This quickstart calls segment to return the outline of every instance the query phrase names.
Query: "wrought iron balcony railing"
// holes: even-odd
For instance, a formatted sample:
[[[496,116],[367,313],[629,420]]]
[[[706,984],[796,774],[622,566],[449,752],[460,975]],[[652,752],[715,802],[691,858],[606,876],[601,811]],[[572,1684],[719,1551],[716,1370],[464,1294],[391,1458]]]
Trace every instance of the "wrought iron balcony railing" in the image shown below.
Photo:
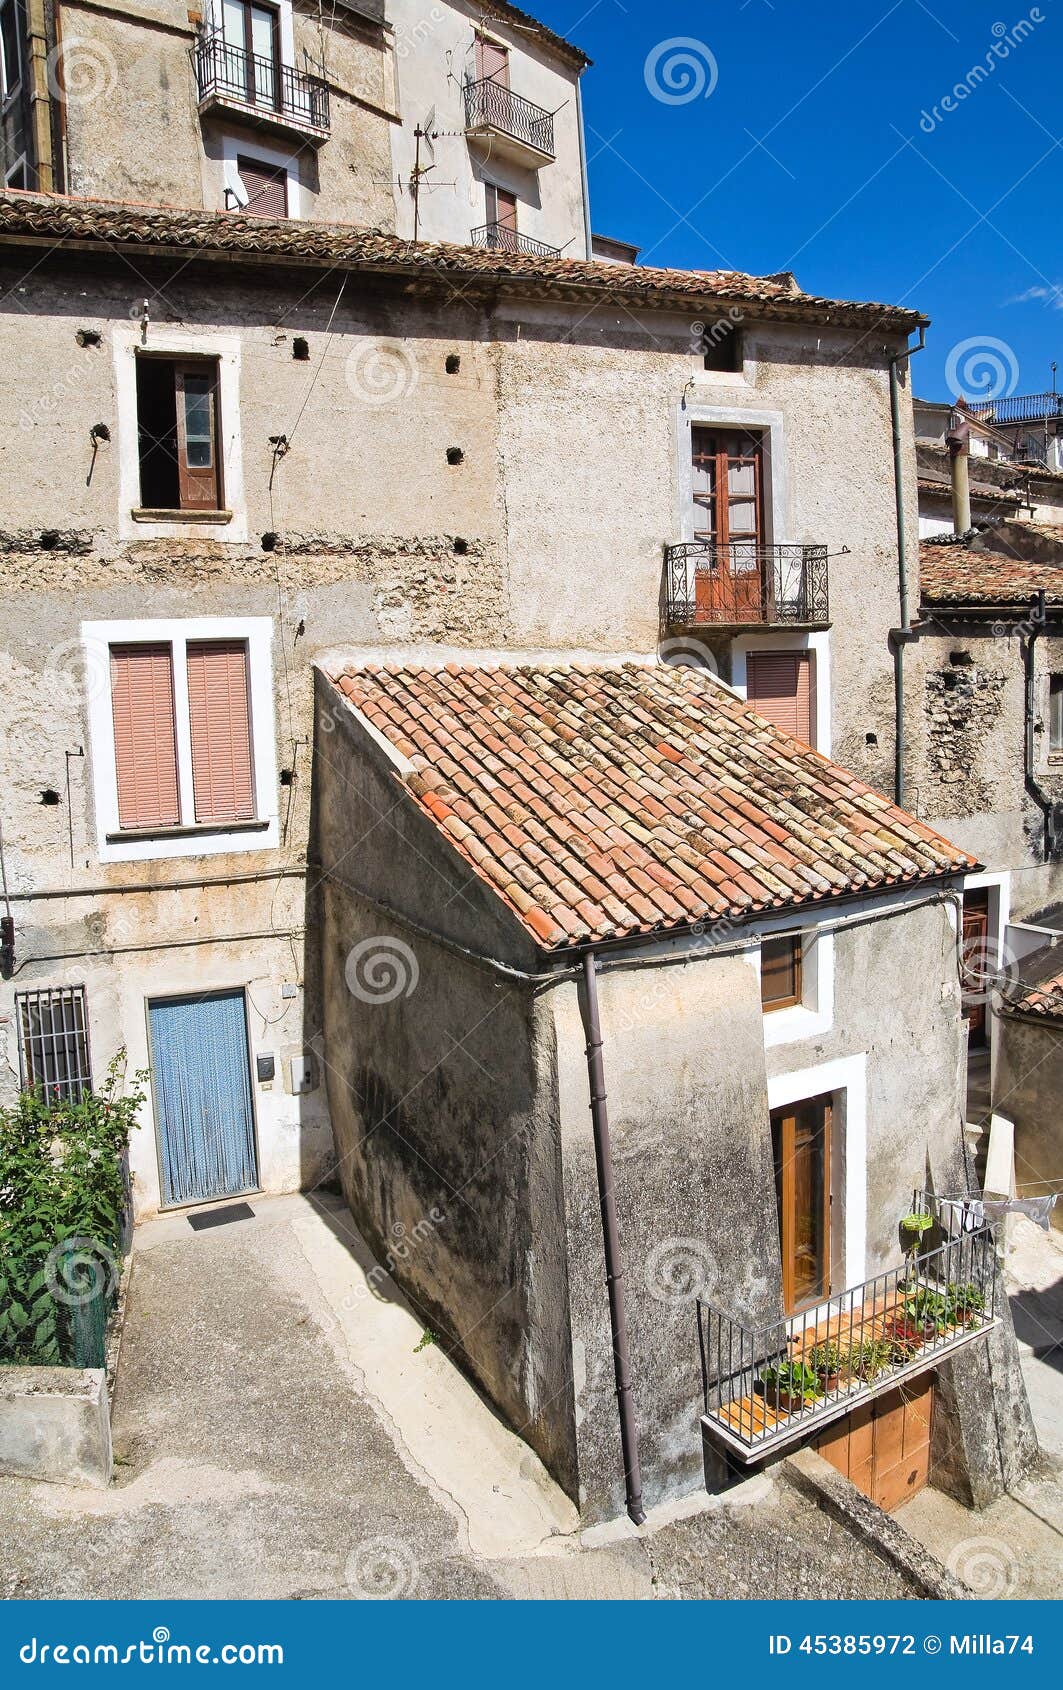
[[[514,92],[506,86],[488,77],[465,85],[466,129],[472,132],[491,132],[503,136],[541,156],[543,161],[551,161],[555,157],[553,114]]]
[[[962,1204],[946,1204],[925,1193],[916,1193],[915,1209],[935,1216],[932,1237],[942,1242],[867,1282],[830,1297],[810,1311],[753,1329],[697,1299],[706,1430],[747,1464],[782,1445],[805,1437],[902,1381],[927,1370],[991,1328],[996,1322],[997,1275],[992,1233],[987,1223],[966,1228],[970,1215]]]
[[[668,626],[825,625],[829,622],[828,557],[826,545],[786,545],[758,546],[742,540],[720,545],[701,540],[665,546],[665,620]]]
[[[561,254],[559,249],[520,233],[508,225],[493,222],[474,228],[471,232],[471,241],[474,246],[495,250],[544,257],[556,258]]]
[[[1000,425],[1040,421],[1050,418],[1063,418],[1063,395],[1045,392],[1039,394],[1014,396],[974,404],[970,407],[973,414],[986,421]]]
[[[227,43],[220,34],[199,38],[194,49],[200,105],[212,100],[239,103],[266,120],[290,124],[323,137],[330,129],[329,90],[324,81],[266,57],[250,54]]]

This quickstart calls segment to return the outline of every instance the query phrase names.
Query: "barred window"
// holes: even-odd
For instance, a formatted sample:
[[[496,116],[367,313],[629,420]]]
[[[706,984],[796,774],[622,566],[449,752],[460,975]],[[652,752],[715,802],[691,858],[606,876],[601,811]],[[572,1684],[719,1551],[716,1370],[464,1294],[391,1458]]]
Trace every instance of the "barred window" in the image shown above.
[[[91,1076],[86,996],[84,987],[68,987],[15,994],[20,1035],[19,1048],[22,1089],[42,1087],[50,1099],[57,1094],[65,1102],[78,1103],[91,1089]]]

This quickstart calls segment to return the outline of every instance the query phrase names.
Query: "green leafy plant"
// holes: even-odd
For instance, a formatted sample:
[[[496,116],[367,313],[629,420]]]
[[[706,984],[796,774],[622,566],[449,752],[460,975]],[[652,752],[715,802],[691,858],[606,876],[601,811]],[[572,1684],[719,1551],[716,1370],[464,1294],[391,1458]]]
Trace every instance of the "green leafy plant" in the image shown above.
[[[947,1320],[954,1325],[968,1325],[977,1317],[983,1315],[985,1308],[985,1295],[974,1283],[957,1284],[949,1283],[945,1295]]]
[[[802,1399],[809,1401],[819,1400],[821,1393],[818,1376],[811,1366],[799,1360],[789,1360],[765,1368],[759,1381],[763,1388],[763,1393],[770,1402],[785,1399],[792,1402]]]
[[[24,1092],[12,1106],[0,1110],[0,1361],[59,1365],[70,1357],[73,1333],[85,1308],[113,1292],[126,1204],[123,1156],[143,1098],[145,1074],[137,1074],[126,1092],[123,1077],[123,1052],[110,1065],[102,1088],[76,1103],[64,1101],[57,1088]]]
[[[885,1336],[865,1338],[853,1346],[849,1354],[849,1368],[851,1375],[867,1383],[871,1382],[891,1365],[893,1358],[891,1343]]]
[[[921,1328],[943,1333],[949,1323],[949,1302],[946,1294],[936,1292],[931,1287],[921,1286],[905,1296],[905,1312],[907,1317]]]
[[[825,1341],[816,1345],[808,1352],[807,1361],[819,1380],[834,1379],[848,1371],[850,1351],[841,1349],[834,1341]]]

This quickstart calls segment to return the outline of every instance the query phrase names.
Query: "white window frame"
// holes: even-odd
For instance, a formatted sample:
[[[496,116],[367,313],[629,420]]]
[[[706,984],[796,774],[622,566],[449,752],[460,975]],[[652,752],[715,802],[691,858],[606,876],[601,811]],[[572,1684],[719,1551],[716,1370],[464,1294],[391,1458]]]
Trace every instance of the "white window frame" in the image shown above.
[[[840,1224],[832,1208],[832,1260],[836,1243],[841,1243],[843,1285],[832,1291],[832,1298],[867,1279],[867,1054],[863,1053],[768,1078],[768,1112],[828,1093],[832,1100],[832,1168],[840,1159],[842,1179],[838,1182],[843,1208]],[[816,1311],[808,1310],[789,1318],[798,1324],[812,1320]]]
[[[123,862],[275,849],[279,842],[275,718],[272,660],[273,623],[270,617],[90,621],[81,625],[99,861]],[[119,838],[118,782],[114,744],[110,651],[111,645],[168,644],[172,649],[181,833],[162,828],[149,837]],[[248,651],[253,778],[259,826],[249,828],[246,823],[195,823],[191,738],[187,683],[187,645],[194,640],[244,640]]]
[[[222,137],[223,192],[228,210],[230,194],[241,208],[246,206],[249,197],[238,168],[238,156],[259,159],[265,165],[284,170],[286,177],[287,210],[289,220],[300,220],[306,215],[296,153],[293,149],[263,143],[258,136],[240,136],[226,132]]]
[[[810,927],[796,931],[792,918],[789,925],[781,924],[775,929],[762,929],[761,939],[788,934],[799,935],[802,946],[802,1000],[800,1004],[774,1010],[765,1010],[762,1015],[765,1049],[780,1046],[823,1035],[832,1029],[834,1022],[835,943],[833,932]],[[760,944],[744,953],[757,976],[759,998],[761,974],[761,948]]]
[[[692,456],[692,430],[694,426],[714,426],[721,429],[744,429],[757,431],[765,436],[762,461],[765,490],[764,508],[765,526],[764,545],[785,544],[789,528],[789,485],[786,460],[784,419],[782,412],[734,406],[724,407],[695,402],[679,403],[676,412],[678,463],[676,532],[682,541],[692,542],[694,538],[692,501],[693,489]]]
[[[243,467],[239,395],[241,344],[238,336],[209,335],[149,324],[146,342],[138,325],[114,329],[113,340],[118,425],[119,539],[170,538],[187,534],[191,525],[198,536],[244,543],[249,538]],[[218,440],[221,459],[223,494],[229,516],[222,522],[204,522],[193,512],[174,512],[174,517],[142,522],[132,514],[141,507],[136,361],[139,353],[176,358],[200,357],[215,360],[218,368]]]
[[[809,652],[812,660],[811,680],[815,705],[813,729],[813,747],[827,758],[831,755],[832,738],[831,723],[831,659],[829,630],[816,633],[787,633],[766,630],[763,634],[743,634],[732,642],[732,688],[742,698],[748,701],[748,677],[747,660],[750,653],[782,651]]]

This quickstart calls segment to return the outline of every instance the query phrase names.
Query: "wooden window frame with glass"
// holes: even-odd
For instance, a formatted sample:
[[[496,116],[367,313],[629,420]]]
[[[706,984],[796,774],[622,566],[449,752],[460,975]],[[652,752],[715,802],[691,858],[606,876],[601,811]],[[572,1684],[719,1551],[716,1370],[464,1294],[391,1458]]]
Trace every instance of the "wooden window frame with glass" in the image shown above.
[[[1048,755],[1052,761],[1063,761],[1063,673],[1051,673],[1048,680]]]
[[[693,541],[706,548],[706,562],[696,564],[695,596],[699,612],[708,620],[762,621],[766,586],[762,560],[765,537],[763,475],[764,442],[761,432],[694,423],[691,433],[691,517]],[[744,520],[735,520],[739,511],[745,512]]]
[[[771,1111],[772,1147],[779,1221],[784,1309],[789,1316],[817,1306],[831,1295],[831,1142],[833,1123],[833,1099],[829,1094],[797,1101]],[[813,1272],[805,1270],[802,1257],[811,1254]],[[807,1242],[800,1234],[809,1228],[814,1236]]]
[[[803,986],[803,943],[800,935],[765,936],[761,944],[761,1002],[763,1012],[770,1013],[801,1005]],[[782,974],[782,989],[777,991],[772,989],[777,974]],[[777,959],[782,965],[781,969],[777,967]]]

